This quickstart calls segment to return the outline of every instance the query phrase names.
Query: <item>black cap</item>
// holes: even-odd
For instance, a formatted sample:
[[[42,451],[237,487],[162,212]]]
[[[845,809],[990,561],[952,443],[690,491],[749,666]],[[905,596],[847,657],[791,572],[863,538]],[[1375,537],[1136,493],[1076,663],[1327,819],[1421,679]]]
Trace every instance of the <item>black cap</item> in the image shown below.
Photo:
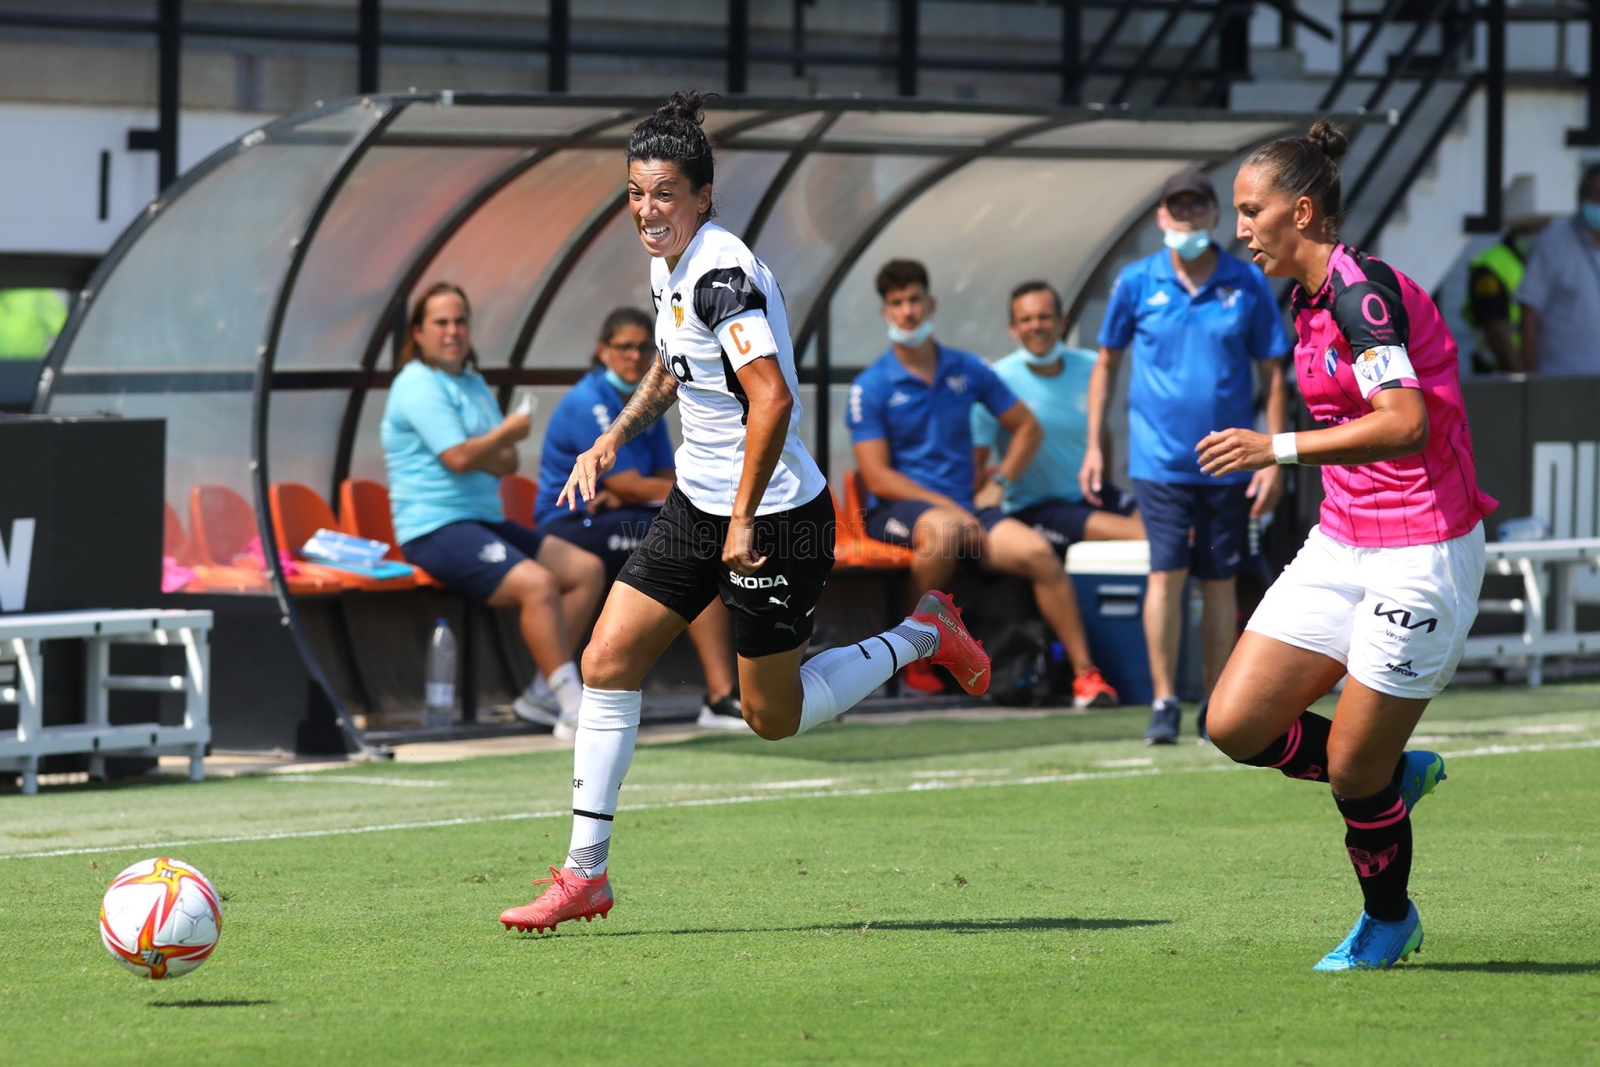
[[[1199,171],[1187,170],[1171,176],[1163,185],[1160,198],[1162,203],[1181,193],[1188,193],[1201,196],[1213,204],[1218,203],[1214,188],[1209,178]]]

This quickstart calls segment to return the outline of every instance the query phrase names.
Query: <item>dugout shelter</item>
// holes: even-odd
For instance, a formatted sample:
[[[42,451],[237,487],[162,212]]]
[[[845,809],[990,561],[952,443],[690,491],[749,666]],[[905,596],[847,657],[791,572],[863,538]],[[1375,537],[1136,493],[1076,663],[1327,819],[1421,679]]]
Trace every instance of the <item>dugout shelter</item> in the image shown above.
[[[94,275],[51,353],[33,407],[40,414],[108,413],[166,420],[166,555],[194,576],[166,599],[217,610],[213,722],[219,747],[362,750],[377,736],[360,725],[420,699],[420,652],[438,608],[415,583],[345,584],[285,561],[306,532],[362,506],[351,485],[385,481],[379,424],[412,296],[441,278],[461,284],[473,301],[473,340],[485,376],[503,395],[530,388],[541,402],[523,457],[529,470],[554,402],[588,368],[601,318],[616,305],[650,306],[647,263],[626,208],[622,150],[630,128],[658,99],[443,92],[369,96],[332,103],[274,121],[229,144],[175,182],[121,236]],[[886,346],[872,276],[885,258],[910,255],[930,265],[943,342],[991,355],[1005,348],[1005,301],[1017,281],[1043,276],[1078,310],[1153,207],[1163,180],[1180,167],[1222,165],[1266,140],[1303,131],[1306,116],[1092,107],[1054,109],[921,100],[729,97],[711,100],[705,125],[717,143],[716,216],[770,265],[783,285],[800,366],[807,442],[836,483],[850,459],[842,412],[851,375]],[[472,644],[466,675],[496,663],[515,676],[520,642],[504,634]],[[383,603],[402,590],[423,607],[405,613]]]

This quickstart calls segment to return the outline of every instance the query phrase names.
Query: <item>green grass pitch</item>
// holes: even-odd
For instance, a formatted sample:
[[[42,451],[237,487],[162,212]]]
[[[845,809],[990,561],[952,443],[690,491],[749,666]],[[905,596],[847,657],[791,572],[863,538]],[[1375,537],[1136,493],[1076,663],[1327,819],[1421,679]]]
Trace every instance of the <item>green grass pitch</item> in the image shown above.
[[[1449,780],[1417,809],[1413,891],[1427,931],[1423,951],[1393,972],[1326,976],[1309,970],[1356,918],[1360,900],[1327,788],[1242,769],[1190,741],[1159,751],[1138,744],[1144,710],[914,723],[850,720],[784,744],[723,736],[639,748],[618,819],[611,870],[619,904],[608,919],[531,937],[502,930],[498,911],[529,899],[528,880],[565,855],[570,755],[556,752],[431,764],[399,763],[203,782],[148,781],[0,796],[0,1061],[9,1064],[225,1063],[890,1064],[961,1063],[1520,1064],[1600,1062],[1600,687],[1567,685],[1534,690],[1451,691],[1425,717],[1420,734],[1449,757]],[[99,943],[94,916],[105,885],[126,864],[157,853],[185,858],[207,872],[225,898],[222,943],[195,975],[153,984],[120,970]]]

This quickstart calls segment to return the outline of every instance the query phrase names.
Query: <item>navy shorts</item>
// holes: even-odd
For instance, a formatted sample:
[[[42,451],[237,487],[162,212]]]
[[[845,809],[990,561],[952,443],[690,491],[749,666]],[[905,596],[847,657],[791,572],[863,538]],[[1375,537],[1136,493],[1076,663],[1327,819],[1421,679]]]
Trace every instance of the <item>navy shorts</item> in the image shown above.
[[[926,511],[936,506],[923,500],[883,500],[866,509],[864,519],[865,532],[869,538],[906,547],[913,547],[913,532],[917,521]],[[1007,517],[1000,508],[987,508],[973,512],[985,532],[991,530],[998,522]]]
[[[583,512],[561,513],[543,523],[542,532],[587,550],[600,558],[605,566],[607,583],[615,581],[633,552],[643,541],[652,523],[661,510],[659,506],[632,505],[595,512],[592,516]]]
[[[1109,482],[1103,482],[1101,493],[1102,505],[1097,506],[1086,501],[1046,500],[1011,513],[1010,517],[1030,526],[1048,542],[1060,557],[1064,557],[1071,544],[1084,540],[1086,524],[1090,517],[1099,511],[1124,516],[1132,515],[1137,508],[1137,502],[1133,494]]]
[[[507,520],[489,522],[468,520],[451,523],[402,544],[401,553],[409,563],[421,568],[453,590],[483,606],[513,567],[524,560],[536,557],[545,535]]]
[[[687,620],[694,620],[718,596],[731,612],[736,650],[740,657],[753,658],[790,651],[812,637],[815,607],[833,567],[836,520],[831,494],[825,489],[812,500],[785,511],[756,517],[754,525],[754,548],[768,558],[754,576],[736,575],[721,560],[730,518],[698,510],[678,488],[674,487],[638,549],[631,556],[617,581],[634,588]]]
[[[1155,571],[1189,570],[1198,580],[1224,580],[1236,577],[1246,542],[1250,501],[1246,494],[1249,482],[1202,485],[1134,480],[1134,491],[1150,547],[1150,570]]]

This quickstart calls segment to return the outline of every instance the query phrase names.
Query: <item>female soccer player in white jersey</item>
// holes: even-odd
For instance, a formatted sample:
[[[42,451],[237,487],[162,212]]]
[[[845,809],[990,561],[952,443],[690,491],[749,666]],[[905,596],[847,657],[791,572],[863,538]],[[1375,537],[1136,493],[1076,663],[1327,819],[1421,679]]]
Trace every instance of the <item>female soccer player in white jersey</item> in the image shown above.
[[[914,659],[943,664],[972,695],[988,689],[989,658],[965,629],[948,595],[931,591],[901,625],[855,645],[826,651],[804,663],[816,603],[832,567],[835,518],[828,486],[799,438],[798,383],[782,292],[769,269],[736,236],[712,222],[714,159],[697,92],[680,92],[632,130],[626,153],[630,210],[651,264],[659,357],[613,424],[576,463],[559,499],[570,508],[592,500],[619,447],[679,401],[684,442],[677,452],[678,482],[611,591],[582,660],[584,687],[575,746],[573,832],[567,860],[533,903],[503,912],[502,924],[524,930],[552,928],[560,921],[608,914],[614,901],[605,870],[620,785],[630,765],[640,718],[642,678],[673,639],[717,596],[732,612],[744,716],[756,733],[769,740],[782,739],[839,716]]]
[[[1208,726],[1213,742],[1235,760],[1305,779],[1330,782],[1364,899],[1364,911],[1346,939],[1314,966],[1323,971],[1387,968],[1421,946],[1423,928],[1407,893],[1412,857],[1411,809],[1445,774],[1441,756],[1403,749],[1427,705],[1451,679],[1476,612],[1485,559],[1482,520],[1496,505],[1477,485],[1453,341],[1434,303],[1409,277],[1337,240],[1342,208],[1337,162],[1348,146],[1343,133],[1319,120],[1305,137],[1271,142],[1247,158],[1234,183],[1238,236],[1267,275],[1294,278],[1295,378],[1320,429],[1271,437],[1238,429],[1211,434],[1198,444],[1202,469],[1213,475],[1295,463],[1321,465],[1325,495],[1319,523],[1254,613],[1212,696]],[[1331,721],[1304,709],[1349,674]]]

